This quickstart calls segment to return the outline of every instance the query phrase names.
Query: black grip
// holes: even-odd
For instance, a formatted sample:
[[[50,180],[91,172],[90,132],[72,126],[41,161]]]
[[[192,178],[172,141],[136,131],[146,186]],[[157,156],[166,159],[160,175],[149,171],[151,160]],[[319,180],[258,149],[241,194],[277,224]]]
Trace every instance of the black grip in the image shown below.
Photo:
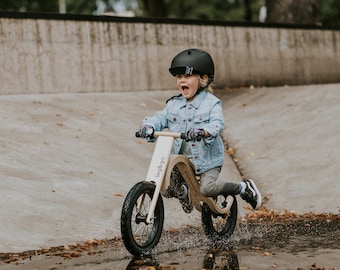
[[[139,131],[137,131],[136,130],[135,137],[140,138],[141,137]]]
[[[181,133],[180,138],[182,139],[186,139],[187,138],[186,133]]]

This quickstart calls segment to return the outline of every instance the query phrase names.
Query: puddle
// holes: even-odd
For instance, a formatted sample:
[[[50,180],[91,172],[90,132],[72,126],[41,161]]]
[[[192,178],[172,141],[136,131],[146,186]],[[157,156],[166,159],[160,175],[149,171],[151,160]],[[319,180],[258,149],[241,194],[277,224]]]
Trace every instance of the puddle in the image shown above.
[[[331,270],[340,269],[340,224],[339,219],[330,220],[316,220],[310,219],[291,222],[259,223],[254,222],[240,223],[231,239],[217,243],[211,243],[204,234],[200,226],[196,227],[191,226],[178,230],[169,231],[162,234],[161,240],[151,256],[146,257],[134,258],[126,251],[120,240],[105,241],[101,244],[82,251],[81,249],[69,250],[69,254],[79,253],[77,257],[67,256],[62,256],[66,253],[51,252],[18,260],[9,264],[0,262],[0,269],[131,269],[151,269],[155,270],[174,269],[180,270],[185,269],[199,270],[204,269],[274,269],[315,270]]]
[[[145,258],[136,258],[132,259],[128,262],[121,262],[118,269],[175,269],[179,270],[192,269],[227,269],[234,270],[257,269],[261,270],[266,269],[279,269],[314,270],[339,269],[340,261],[340,250],[331,250],[327,249],[316,252],[312,251],[289,253],[284,251],[276,251],[252,250],[225,250],[221,249],[213,251],[205,247],[200,248],[193,248],[185,251],[165,253],[153,257]]]
[[[209,243],[203,234],[195,232],[193,227],[186,232],[174,233],[171,237],[167,237],[163,248],[173,246],[178,242],[179,248],[175,251],[164,251],[156,253],[154,256],[146,258],[136,258],[131,260],[125,269],[245,269],[295,269],[300,270],[304,269],[313,270],[339,269],[340,265],[340,247],[339,243],[340,235],[340,223],[336,220],[330,222],[326,220],[300,220],[293,223],[274,223],[270,224],[248,223],[241,224],[233,237],[228,241],[217,243]],[[185,247],[188,243],[192,243],[190,248]],[[181,249],[181,243],[185,244]]]

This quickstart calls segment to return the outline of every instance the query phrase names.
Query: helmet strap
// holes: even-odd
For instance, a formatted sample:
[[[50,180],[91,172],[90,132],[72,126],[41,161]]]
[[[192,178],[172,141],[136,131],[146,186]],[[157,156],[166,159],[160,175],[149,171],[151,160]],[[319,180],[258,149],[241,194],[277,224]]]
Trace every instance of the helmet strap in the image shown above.
[[[196,92],[191,98],[192,99],[198,95],[205,87],[201,87],[199,88],[198,88]]]
[[[196,93],[190,98],[193,98],[199,94],[202,90],[208,87],[213,80],[210,78],[209,77],[205,86],[201,86],[197,89]]]
[[[212,79],[208,76],[208,79],[205,85],[203,86],[200,87],[202,88],[206,88],[210,85],[209,84],[214,80]],[[200,81],[202,81],[202,78],[200,74]]]
[[[213,80],[210,78],[208,78],[208,80],[205,86],[201,88],[205,88],[209,86],[210,84],[210,82],[211,84]]]

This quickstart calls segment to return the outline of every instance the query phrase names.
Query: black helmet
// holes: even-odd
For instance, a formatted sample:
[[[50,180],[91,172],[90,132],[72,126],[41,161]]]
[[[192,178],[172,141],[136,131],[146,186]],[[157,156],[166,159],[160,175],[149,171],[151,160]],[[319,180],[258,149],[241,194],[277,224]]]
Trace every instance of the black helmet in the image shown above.
[[[174,76],[182,74],[190,75],[193,74],[197,74],[201,75],[207,74],[209,77],[211,83],[214,77],[214,64],[210,54],[202,50],[198,49],[188,49],[183,51],[176,55],[172,61],[171,66],[169,69],[170,73]]]

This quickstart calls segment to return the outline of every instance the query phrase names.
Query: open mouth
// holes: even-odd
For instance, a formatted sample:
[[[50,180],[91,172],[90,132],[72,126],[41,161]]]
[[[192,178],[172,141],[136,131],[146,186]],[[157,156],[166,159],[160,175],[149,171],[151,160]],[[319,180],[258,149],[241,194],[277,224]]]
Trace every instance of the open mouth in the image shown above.
[[[186,86],[182,86],[181,88],[184,92],[184,90],[188,90],[190,88]]]

